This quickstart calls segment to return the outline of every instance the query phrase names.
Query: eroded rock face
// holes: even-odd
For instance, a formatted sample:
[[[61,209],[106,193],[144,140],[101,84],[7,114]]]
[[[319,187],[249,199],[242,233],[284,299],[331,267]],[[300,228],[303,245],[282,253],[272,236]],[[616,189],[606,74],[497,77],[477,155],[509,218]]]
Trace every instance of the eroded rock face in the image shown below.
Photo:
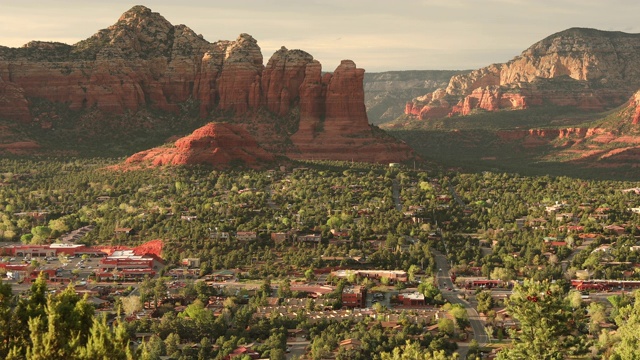
[[[299,98],[301,86],[308,75],[318,81],[314,70],[320,71],[319,66],[311,67],[307,75],[307,66],[315,61],[310,54],[300,50],[287,50],[284,46],[281,49],[275,52],[268,62],[262,76],[261,88],[265,91],[265,105],[271,112],[280,116],[284,116],[288,114],[291,109],[292,104],[292,100]]]
[[[210,43],[184,25],[173,25],[160,15],[143,6],[135,6],[121,16],[117,23],[74,45],[33,41],[21,48],[0,47],[0,117],[25,122],[32,120],[29,111],[29,99],[40,98],[67,104],[73,110],[94,109],[111,114],[122,114],[148,107],[178,113],[181,105],[191,99],[199,101],[199,115],[205,119],[213,112],[247,125],[255,139],[271,151],[296,154],[299,158],[333,159],[344,151],[351,152],[349,158],[357,161],[376,158],[391,159],[395,162],[406,160],[411,149],[391,138],[380,135],[369,126],[364,103],[363,78],[364,70],[357,68],[352,60],[344,60],[333,74],[322,74],[321,64],[305,51],[282,48],[276,52],[264,67],[262,53],[255,39],[247,34],[240,34],[236,40]],[[385,146],[401,149],[382,156],[373,156],[368,152],[379,152],[380,141]],[[157,163],[182,162],[179,154],[157,158]],[[348,150],[354,136],[358,138],[361,154]],[[333,150],[325,146],[336,146]]]
[[[629,101],[629,107],[633,108],[633,113],[632,124],[635,125],[639,123],[640,123],[640,90],[633,95]]]
[[[27,99],[25,98],[23,89],[16,85],[10,82],[5,82],[0,76],[0,114],[5,117],[17,120],[23,122],[29,122],[31,118]]]
[[[405,113],[422,120],[455,115],[466,115],[477,109],[492,111],[503,109],[522,109],[546,104],[577,107],[582,109],[599,111],[621,105],[640,85],[640,54],[637,50],[640,45],[640,34],[601,31],[592,29],[572,28],[550,36],[527,49],[519,56],[504,64],[496,64],[461,75],[452,77],[446,89],[437,96],[426,95],[415,99],[408,103]]]
[[[549,128],[524,130],[501,130],[496,132],[497,139],[503,143],[519,145],[526,149],[530,149],[545,146],[550,150],[547,156],[552,159],[563,159],[560,161],[569,161],[581,163],[588,167],[606,167],[635,166],[640,152],[640,134],[636,126],[640,112],[640,90],[630,98],[627,106],[610,115],[613,119],[608,122],[603,122],[596,127]]]
[[[219,167],[224,167],[230,164],[239,162],[251,166],[255,166],[274,160],[274,156],[260,147],[253,137],[241,126],[232,124],[210,123],[198,129],[188,136],[178,139],[172,146],[155,148],[137,153],[127,159],[125,163],[130,166],[135,164],[152,166],[205,164]]]

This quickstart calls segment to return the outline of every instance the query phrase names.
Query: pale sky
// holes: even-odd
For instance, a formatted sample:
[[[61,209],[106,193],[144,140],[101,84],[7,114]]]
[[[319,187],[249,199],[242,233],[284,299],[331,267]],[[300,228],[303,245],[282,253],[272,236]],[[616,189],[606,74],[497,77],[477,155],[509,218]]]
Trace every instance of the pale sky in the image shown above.
[[[210,42],[236,39],[239,33],[249,33],[257,40],[266,61],[280,47],[305,50],[321,62],[325,71],[333,71],[342,59],[350,59],[369,72],[396,70],[417,70],[474,69],[510,60],[534,43],[556,32],[572,27],[585,27],[634,33],[640,33],[640,1],[636,0],[323,0],[156,0],[138,1],[116,0],[0,0],[0,45],[18,47],[32,40],[55,41],[74,44],[115,23],[121,14],[137,4],[144,5],[161,14],[174,25],[185,24]]]

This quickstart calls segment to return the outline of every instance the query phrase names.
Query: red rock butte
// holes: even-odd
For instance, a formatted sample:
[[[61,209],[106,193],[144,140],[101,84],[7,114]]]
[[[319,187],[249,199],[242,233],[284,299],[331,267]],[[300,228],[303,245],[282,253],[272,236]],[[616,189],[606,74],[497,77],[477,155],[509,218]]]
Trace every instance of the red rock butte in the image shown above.
[[[136,6],[123,14],[115,24],[74,45],[33,41],[20,48],[0,47],[0,117],[26,123],[32,122],[30,106],[34,98],[67,104],[71,110],[95,109],[110,114],[123,114],[149,108],[178,113],[185,102],[197,100],[200,117],[219,120],[223,113],[225,120],[243,125],[261,146],[269,152],[298,159],[317,159],[392,162],[405,161],[414,155],[409,147],[369,125],[364,104],[363,69],[358,69],[353,61],[344,60],[333,73],[323,74],[321,64],[305,51],[282,48],[274,53],[265,67],[260,47],[252,36],[243,33],[234,41],[219,41],[210,43],[184,25],[173,25],[160,15],[143,6]],[[215,126],[216,150],[228,143],[220,134],[233,135],[229,143],[236,144],[239,128]],[[159,164],[178,164],[185,155],[174,154],[157,157],[154,161]],[[191,155],[188,161],[211,160],[211,154]],[[202,146],[191,138],[192,150]],[[234,149],[226,154],[239,154]]]

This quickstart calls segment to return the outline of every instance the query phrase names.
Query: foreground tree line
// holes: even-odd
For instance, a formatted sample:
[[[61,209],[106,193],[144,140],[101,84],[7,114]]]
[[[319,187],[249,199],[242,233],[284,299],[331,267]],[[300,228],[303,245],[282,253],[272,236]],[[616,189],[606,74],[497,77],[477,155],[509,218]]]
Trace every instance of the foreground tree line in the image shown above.
[[[302,328],[308,332],[311,343],[308,348],[309,358],[320,359],[331,354],[344,338],[355,338],[362,342],[362,347],[357,351],[341,349],[335,354],[339,360],[391,359],[404,349],[420,349],[421,354],[432,354],[438,358],[450,358],[454,348],[447,335],[433,336],[422,334],[423,327],[407,323],[401,332],[389,334],[374,319],[358,322],[352,320],[334,321],[327,320],[311,323],[303,316],[293,319],[272,314],[268,317],[254,317],[257,306],[266,306],[267,292],[259,292],[243,305],[238,298],[227,297],[221,314],[216,316],[199,298],[180,300],[188,306],[182,311],[176,314],[174,304],[167,302],[156,308],[154,321],[150,318],[138,319],[124,316],[137,296],[122,297],[117,301],[122,305],[114,315],[98,314],[87,298],[78,295],[72,286],[57,294],[48,293],[45,278],[39,277],[24,297],[13,296],[11,286],[0,282],[0,358],[13,360],[66,359],[159,359],[162,355],[174,359],[223,359],[238,347],[249,342],[260,343],[254,348],[264,357],[276,360],[284,359],[288,328]],[[140,343],[134,341],[136,333],[153,333],[149,339]]]
[[[256,348],[263,356],[272,359],[284,359],[288,328],[300,328],[308,330],[310,344],[307,350],[308,359],[322,359],[332,355],[339,360],[379,359],[384,360],[435,360],[458,359],[446,335],[431,337],[422,327],[406,323],[402,331],[390,336],[376,321],[323,321],[311,324],[302,316],[292,320],[273,314],[269,317],[254,318],[256,307],[266,304],[266,293],[258,293],[246,304],[240,304],[236,298],[228,297],[221,315],[216,316],[198,299],[192,300],[183,312],[175,313],[172,306],[161,306],[157,309],[164,314],[156,320],[146,319],[125,321],[120,309],[115,316],[98,315],[86,297],[81,297],[70,287],[58,294],[49,294],[45,279],[40,277],[32,285],[28,295],[20,297],[14,296],[10,285],[0,282],[0,358],[13,360],[60,359],[159,359],[162,355],[174,359],[223,359],[241,344],[254,341],[260,344]],[[640,291],[627,295],[614,295],[609,298],[612,310],[607,312],[601,303],[584,304],[578,292],[564,290],[560,283],[527,280],[515,286],[513,294],[506,300],[507,311],[519,325],[508,332],[512,342],[501,349],[497,359],[564,359],[568,357],[615,359],[637,359],[640,342]],[[357,351],[337,347],[338,343],[346,338],[358,339],[362,345]],[[133,341],[137,332],[154,333],[149,340],[139,343]],[[616,330],[598,328],[607,317],[613,318]],[[480,350],[472,341],[469,358],[479,358]],[[124,309],[136,296],[120,298]],[[197,347],[180,345],[198,343]]]
[[[38,360],[53,359],[134,359],[129,343],[129,337],[122,323],[113,327],[107,324],[105,316],[95,317],[94,307],[87,300],[76,293],[73,287],[69,287],[60,294],[53,296],[48,294],[46,282],[42,276],[33,283],[28,297],[18,298],[13,295],[11,286],[0,282],[0,357],[13,360],[22,359]]]

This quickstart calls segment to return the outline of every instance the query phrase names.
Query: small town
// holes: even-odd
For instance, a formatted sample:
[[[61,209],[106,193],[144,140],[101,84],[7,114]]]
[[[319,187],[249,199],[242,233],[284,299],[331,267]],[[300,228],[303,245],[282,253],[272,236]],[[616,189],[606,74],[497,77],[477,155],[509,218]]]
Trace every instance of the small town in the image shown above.
[[[562,282],[574,307],[612,311],[609,297],[625,298],[639,286],[637,254],[634,234],[639,229],[630,227],[640,201],[634,188],[621,188],[601,204],[579,198],[572,202],[551,199],[529,204],[525,213],[517,211],[508,217],[487,217],[489,208],[499,210],[510,186],[533,179],[484,173],[485,188],[465,187],[465,182],[478,180],[460,175],[450,181],[447,176],[426,178],[424,173],[406,171],[392,164],[386,169],[333,171],[299,167],[243,176],[247,186],[224,190],[217,185],[224,176],[209,184],[203,180],[196,189],[200,194],[211,185],[213,197],[220,205],[212,222],[203,221],[214,209],[174,213],[175,208],[165,208],[163,217],[155,216],[158,226],[169,220],[191,231],[196,224],[206,243],[223,249],[245,251],[248,257],[235,259],[195,256],[197,252],[180,252],[177,258],[174,241],[158,239],[141,242],[144,230],[151,233],[148,222],[135,215],[124,227],[112,225],[109,245],[91,239],[101,226],[93,221],[38,244],[3,243],[0,247],[0,270],[15,294],[28,299],[37,283],[43,283],[51,296],[71,291],[88,302],[111,323],[125,321],[134,344],[150,343],[156,328],[168,317],[192,318],[194,311],[214,322],[225,317],[231,326],[242,315],[244,339],[232,338],[230,343],[210,340],[207,350],[193,333],[179,334],[175,350],[184,354],[206,351],[220,358],[264,358],[271,337],[251,330],[260,324],[276,321],[283,331],[277,341],[283,359],[345,359],[363,351],[363,337],[353,335],[355,325],[366,324],[389,336],[401,332],[408,342],[431,343],[439,338],[441,350],[492,359],[520,328],[520,319],[510,312],[506,302],[526,277],[541,275],[555,279],[546,285],[555,290]],[[316,209],[303,194],[306,188],[325,189],[347,201],[327,210]],[[227,219],[247,214],[257,222],[272,218],[280,221],[260,231],[234,225]],[[319,328],[347,325],[346,332],[333,342],[316,344]],[[35,228],[44,222],[45,213],[14,214],[15,218],[30,218]],[[517,238],[537,237],[537,246],[516,248]],[[116,199],[106,195],[95,196],[94,207],[103,207]],[[614,325],[602,317],[589,328],[606,329]],[[397,235],[373,233],[375,227],[391,226]],[[385,203],[383,219],[392,221],[389,226],[374,224]],[[149,220],[160,208],[155,205],[141,215]],[[309,263],[295,264],[302,259],[300,252],[306,252]],[[286,190],[295,185],[299,199]],[[552,180],[555,186],[564,186],[565,179]],[[379,182],[363,182],[363,178],[378,178]],[[462,233],[473,224],[473,232]],[[491,183],[496,176],[502,181]]]
[[[640,2],[555,0],[431,1],[154,1],[153,8],[116,1],[26,1],[2,3],[0,42],[0,360],[640,360],[640,114]]]

